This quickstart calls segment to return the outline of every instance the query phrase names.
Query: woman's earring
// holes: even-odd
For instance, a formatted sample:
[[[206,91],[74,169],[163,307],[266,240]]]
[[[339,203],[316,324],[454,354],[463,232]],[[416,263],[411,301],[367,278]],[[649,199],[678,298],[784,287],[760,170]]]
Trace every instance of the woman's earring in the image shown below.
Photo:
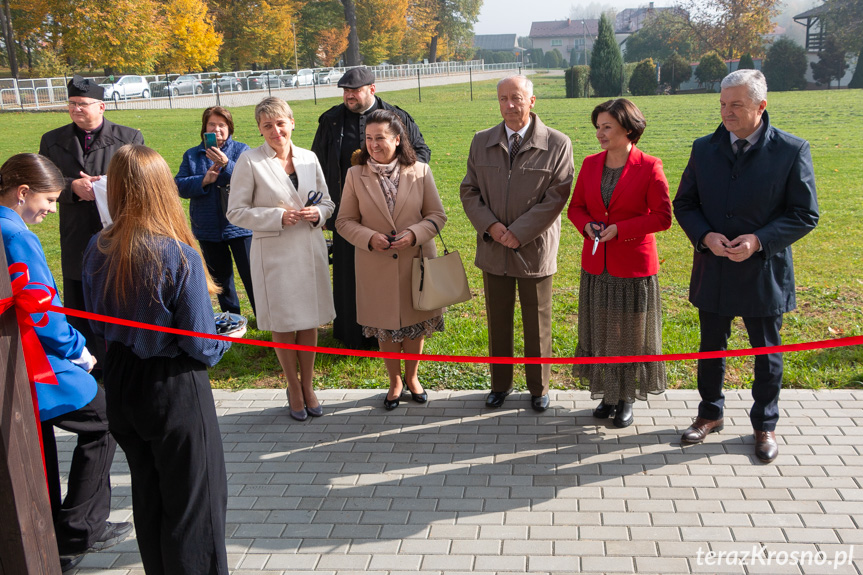
[[[23,198],[19,198],[19,200],[18,205],[20,206],[24,204],[24,200]]]

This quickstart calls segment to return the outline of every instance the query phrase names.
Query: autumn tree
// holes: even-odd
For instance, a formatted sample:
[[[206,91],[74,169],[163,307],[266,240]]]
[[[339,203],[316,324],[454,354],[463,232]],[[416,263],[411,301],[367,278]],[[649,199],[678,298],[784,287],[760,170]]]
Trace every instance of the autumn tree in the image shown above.
[[[737,58],[746,53],[756,56],[764,55],[764,37],[773,30],[772,18],[778,14],[781,0],[683,0],[681,5],[689,14],[689,22],[699,41],[709,49],[718,53],[720,57],[728,60]]]
[[[622,88],[623,66],[622,54],[614,36],[614,32],[611,21],[605,13],[600,18],[597,37],[592,49],[590,69],[590,83],[597,95],[603,97],[610,97],[619,96]]]
[[[639,62],[646,58],[651,58],[662,61],[670,57],[672,53],[676,52],[687,58],[691,57],[697,43],[694,33],[685,15],[677,11],[663,11],[648,19],[642,28],[626,39],[625,62]]]
[[[160,4],[155,0],[89,0],[85,3],[71,3],[62,29],[63,43],[67,55],[82,64],[120,70],[127,73],[148,73],[152,71],[166,46],[166,27]]]
[[[315,66],[319,63],[326,66],[332,66],[345,51],[348,47],[349,27],[344,23],[342,5],[338,0],[308,1],[300,11],[300,16],[297,28],[298,56],[302,66]]]
[[[357,30],[360,40],[360,52],[364,63],[368,65],[376,65],[399,53],[401,48],[401,43],[404,35],[408,0],[357,0],[356,6],[357,12]]]
[[[715,84],[721,81],[728,72],[725,62],[717,53],[712,52],[702,56],[700,61],[695,70],[695,75],[701,85],[706,86],[708,91],[713,92]]]
[[[409,0],[406,18],[407,27],[403,39],[400,57],[394,60],[400,62],[419,61],[427,57],[430,44],[436,25],[436,4],[434,0]]]
[[[477,21],[483,0],[429,0],[434,10],[434,16],[435,24],[429,44],[428,55],[428,62],[436,62],[439,58],[439,44],[444,43],[448,44],[450,53],[464,52],[464,48],[469,48],[473,34],[473,24]]]
[[[340,0],[344,10],[344,19],[349,28],[348,43],[348,47],[345,56],[347,66],[357,66],[361,64],[358,30],[357,25],[356,4],[354,0]]]
[[[167,49],[159,59],[160,68],[181,71],[193,71],[204,70],[212,65],[218,60],[220,48],[222,44],[222,34],[215,32],[213,18],[203,0],[168,0],[164,6],[167,35]]]

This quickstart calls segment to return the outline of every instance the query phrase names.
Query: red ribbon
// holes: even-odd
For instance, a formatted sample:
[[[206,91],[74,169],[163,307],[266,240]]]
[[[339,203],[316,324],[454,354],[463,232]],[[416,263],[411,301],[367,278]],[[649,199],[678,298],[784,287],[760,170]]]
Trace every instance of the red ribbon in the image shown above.
[[[533,365],[540,364],[613,364],[620,363],[672,361],[751,356],[788,352],[793,352],[863,345],[863,336],[856,336],[802,343],[744,349],[670,354],[622,356],[549,358],[531,357],[497,357],[419,354],[367,351],[271,342],[259,340],[231,338],[227,336],[208,334],[175,328],[166,327],[50,305],[49,310],[72,316],[106,323],[191,337],[198,337],[254,346],[316,352],[334,355],[361,357],[458,363]]]
[[[56,291],[53,287],[37,282],[30,282],[29,269],[25,263],[19,262],[8,266],[10,277],[16,274],[21,274],[11,281],[12,297],[0,299],[0,315],[14,305],[21,336],[22,347],[27,371],[44,469],[45,461],[37,394],[35,386],[36,382],[53,385],[59,384],[34,327],[43,327],[50,321],[46,312],[50,309]],[[31,314],[45,314],[39,321],[33,321]]]

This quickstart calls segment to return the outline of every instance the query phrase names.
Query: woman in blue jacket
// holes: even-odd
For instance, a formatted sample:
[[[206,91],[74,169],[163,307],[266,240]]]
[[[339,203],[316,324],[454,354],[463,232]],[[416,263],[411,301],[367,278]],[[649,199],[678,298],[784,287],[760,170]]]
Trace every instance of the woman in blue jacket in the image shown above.
[[[109,473],[116,445],[108,430],[105,396],[89,373],[96,361],[85,346],[85,338],[68,323],[65,314],[47,311],[48,323],[35,329],[59,385],[53,385],[37,381],[35,385],[41,423],[50,500],[62,565],[64,569],[78,563],[83,553],[92,548],[104,548],[120,541],[132,530],[129,523],[108,524],[111,491]],[[56,212],[56,202],[64,186],[63,175],[49,159],[35,154],[18,154],[8,159],[0,168],[0,226],[8,264],[23,263],[27,265],[31,283],[41,283],[56,289],[56,284],[49,268],[39,239],[25,224],[38,224],[48,215]],[[54,431],[55,426],[78,435],[69,473],[67,495],[61,503],[61,489]],[[60,299],[55,293],[51,304],[62,307]]]
[[[231,224],[226,218],[227,196],[235,163],[241,153],[249,149],[248,145],[232,140],[234,125],[231,113],[220,105],[206,108],[202,116],[201,143],[185,152],[179,171],[175,177],[180,196],[190,200],[190,217],[192,230],[197,240],[211,276],[222,289],[218,299],[222,311],[240,313],[240,305],[234,282],[233,270],[235,263],[254,313],[255,308],[250,269],[251,231]],[[216,146],[206,147],[205,133],[215,134]]]

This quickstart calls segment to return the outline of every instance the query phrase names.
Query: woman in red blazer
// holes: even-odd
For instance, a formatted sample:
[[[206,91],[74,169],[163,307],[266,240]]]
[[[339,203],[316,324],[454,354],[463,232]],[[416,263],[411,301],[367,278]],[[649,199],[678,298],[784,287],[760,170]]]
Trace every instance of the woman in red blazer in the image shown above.
[[[569,219],[584,236],[580,285],[578,357],[661,354],[661,303],[657,276],[659,264],[654,233],[668,229],[672,223],[668,184],[659,159],[643,153],[635,146],[647,125],[640,110],[627,99],[616,99],[604,102],[593,110],[592,119],[602,152],[585,158],[578,176],[568,213]],[[633,422],[632,405],[636,399],[646,399],[647,393],[660,393],[666,389],[665,365],[661,362],[639,362],[623,364],[575,365],[574,375],[588,381],[593,398],[603,399],[593,413],[598,419],[613,416],[616,427],[627,427]]]

